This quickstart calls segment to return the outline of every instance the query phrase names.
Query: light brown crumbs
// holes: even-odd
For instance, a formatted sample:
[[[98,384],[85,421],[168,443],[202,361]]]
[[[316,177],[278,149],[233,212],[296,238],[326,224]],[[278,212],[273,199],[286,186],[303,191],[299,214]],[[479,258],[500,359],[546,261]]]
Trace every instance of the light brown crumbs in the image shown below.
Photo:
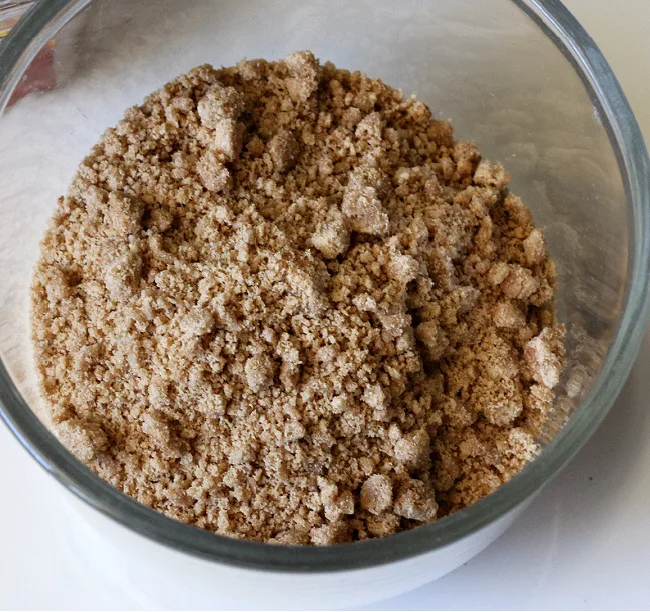
[[[230,68],[197,67],[154,93],[111,128],[83,161],[46,234],[33,283],[32,317],[36,362],[59,439],[101,477],[140,502],[181,521],[230,536],[293,545],[338,543],[388,535],[450,514],[482,498],[513,476],[536,452],[535,438],[547,417],[561,372],[563,328],[556,324],[552,303],[556,276],[541,233],[521,200],[507,191],[508,174],[500,164],[483,160],[474,143],[453,140],[451,125],[433,118],[427,106],[374,79],[317,62],[310,52],[298,52],[277,63],[251,59]]]

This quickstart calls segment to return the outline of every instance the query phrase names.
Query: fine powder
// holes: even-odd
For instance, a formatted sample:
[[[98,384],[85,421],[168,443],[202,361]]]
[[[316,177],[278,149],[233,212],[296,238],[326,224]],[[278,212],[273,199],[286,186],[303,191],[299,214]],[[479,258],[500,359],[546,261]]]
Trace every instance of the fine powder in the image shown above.
[[[142,503],[178,520],[229,536],[287,544],[331,544],[387,535],[443,517],[483,498],[517,473],[537,452],[536,440],[550,411],[563,362],[563,327],[556,324],[553,304],[555,276],[542,231],[534,228],[529,210],[506,188],[509,178],[502,165],[484,160],[474,143],[453,140],[450,124],[433,118],[428,107],[375,79],[318,62],[310,52],[297,52],[280,61],[248,60],[230,68],[197,67],[149,96],[104,135],[80,167],[43,240],[32,289],[32,321],[36,363],[54,428],[61,442],[99,476]]]

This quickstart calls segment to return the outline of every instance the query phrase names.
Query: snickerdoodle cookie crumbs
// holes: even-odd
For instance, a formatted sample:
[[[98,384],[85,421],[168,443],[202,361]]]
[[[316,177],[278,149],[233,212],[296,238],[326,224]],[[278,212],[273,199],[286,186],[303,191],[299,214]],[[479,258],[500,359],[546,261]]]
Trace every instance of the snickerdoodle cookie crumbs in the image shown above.
[[[56,432],[64,445],[101,477],[140,502],[184,522],[230,536],[286,544],[331,544],[388,535],[446,516],[486,496],[519,471],[537,453],[535,439],[544,424],[563,365],[563,328],[556,323],[553,305],[555,272],[541,231],[520,199],[507,191],[509,176],[501,164],[484,160],[474,143],[453,140],[450,124],[433,118],[427,106],[376,79],[317,62],[310,52],[298,52],[281,61],[249,60],[230,68],[197,67],[146,98],[104,135],[81,165],[46,234],[33,282],[32,315],[36,362]]]

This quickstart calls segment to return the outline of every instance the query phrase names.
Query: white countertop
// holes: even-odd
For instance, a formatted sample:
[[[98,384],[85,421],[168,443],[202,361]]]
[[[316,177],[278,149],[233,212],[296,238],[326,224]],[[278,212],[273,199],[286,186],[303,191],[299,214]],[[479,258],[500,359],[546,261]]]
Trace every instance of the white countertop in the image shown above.
[[[597,433],[574,460],[503,537],[476,558],[443,579],[408,594],[373,606],[382,609],[648,609],[650,605],[650,426],[650,377],[646,372],[650,365],[650,331],[644,341],[639,358],[622,395]],[[25,452],[4,426],[0,426],[0,461],[3,484],[0,526],[0,609],[142,609],[141,599],[78,561],[68,531],[71,527],[55,483]],[[621,81],[648,141],[650,137],[650,0],[565,0],[567,4],[598,43]]]

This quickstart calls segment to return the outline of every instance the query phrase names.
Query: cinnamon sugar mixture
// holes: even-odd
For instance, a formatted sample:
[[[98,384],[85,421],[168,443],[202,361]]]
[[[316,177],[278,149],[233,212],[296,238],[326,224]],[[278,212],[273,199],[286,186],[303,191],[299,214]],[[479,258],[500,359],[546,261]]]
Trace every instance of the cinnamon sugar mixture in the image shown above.
[[[317,62],[310,52],[298,52],[277,63],[253,59],[228,68],[199,67],[163,86],[106,132],[81,165],[46,234],[33,283],[33,340],[44,395],[59,439],[95,473],[140,502],[184,522],[235,537],[290,544],[330,544],[387,535],[440,518],[481,499],[517,473],[536,453],[535,438],[545,421],[561,371],[563,328],[554,322],[554,267],[547,255],[543,233],[533,226],[529,210],[507,188],[508,174],[500,164],[484,160],[474,143],[453,140],[449,123],[433,119],[428,107],[375,79]]]

